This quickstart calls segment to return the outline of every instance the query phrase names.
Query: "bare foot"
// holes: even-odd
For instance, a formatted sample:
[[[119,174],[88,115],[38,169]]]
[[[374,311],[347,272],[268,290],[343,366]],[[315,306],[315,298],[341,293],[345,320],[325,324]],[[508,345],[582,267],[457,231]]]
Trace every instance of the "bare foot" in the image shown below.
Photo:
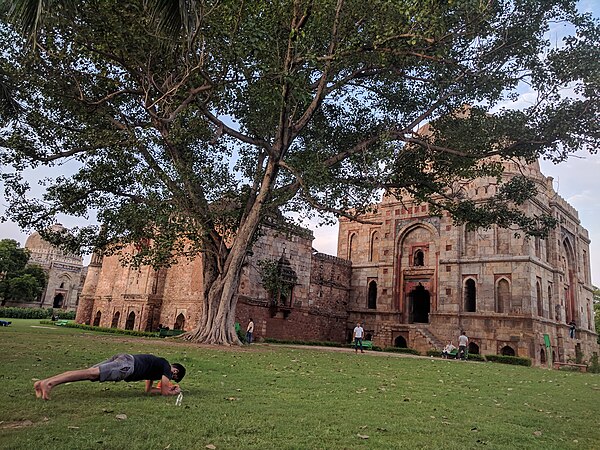
[[[35,395],[36,393],[36,398],[42,398],[43,393],[41,387],[41,381],[37,381],[34,383]]]
[[[47,380],[41,380],[39,385],[41,392],[41,397],[45,400],[50,400],[49,394],[51,389]]]

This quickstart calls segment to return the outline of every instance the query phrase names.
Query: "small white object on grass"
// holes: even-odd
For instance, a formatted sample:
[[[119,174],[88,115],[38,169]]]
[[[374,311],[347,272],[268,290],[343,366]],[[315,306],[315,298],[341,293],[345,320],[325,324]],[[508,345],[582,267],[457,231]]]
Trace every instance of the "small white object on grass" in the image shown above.
[[[175,403],[176,406],[181,406],[183,397],[183,393],[181,392],[180,392],[177,397]]]

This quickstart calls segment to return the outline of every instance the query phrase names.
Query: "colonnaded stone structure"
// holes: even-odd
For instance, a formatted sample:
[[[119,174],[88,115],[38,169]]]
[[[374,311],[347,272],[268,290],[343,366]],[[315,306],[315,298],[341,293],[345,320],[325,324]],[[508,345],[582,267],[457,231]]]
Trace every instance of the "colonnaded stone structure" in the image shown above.
[[[288,339],[344,341],[347,325],[347,304],[351,266],[349,262],[332,256],[316,253],[311,247],[313,236],[309,230],[292,227],[286,229],[263,226],[262,233],[246,260],[239,289],[236,320],[244,326],[251,316],[255,321],[255,336]],[[154,330],[161,326],[184,330],[192,330],[199,319],[203,285],[202,278],[202,257],[191,261],[183,260],[169,269],[155,270],[147,266],[138,269],[121,266],[118,256],[101,258],[94,254],[88,269],[88,274],[80,300],[77,316],[77,322],[109,327],[116,327],[135,330]],[[290,289],[285,295],[268,293],[262,286],[262,280],[258,263],[263,260],[276,262],[279,270]]]
[[[552,214],[560,223],[547,239],[526,239],[509,230],[498,228],[470,231],[463,225],[455,225],[449,216],[430,216],[428,205],[417,203],[408,196],[385,195],[375,211],[365,218],[381,225],[368,225],[340,219],[337,257],[317,253],[312,248],[313,233],[304,229],[267,226],[247,257],[240,285],[236,319],[244,327],[251,316],[254,320],[256,338],[272,337],[284,339],[349,341],[356,321],[362,321],[368,337],[378,346],[407,346],[423,351],[442,348],[446,341],[455,341],[463,328],[470,338],[470,352],[531,357],[538,366],[544,364],[548,356],[544,349],[545,335],[549,339],[554,360],[566,361],[580,352],[587,358],[598,351],[593,318],[588,232],[581,226],[576,210],[555,193],[551,179],[542,175],[537,163],[526,166],[511,163],[506,165],[506,177],[524,173],[536,181],[540,193],[523,207],[531,215],[543,212]],[[82,323],[139,330],[154,330],[161,326],[191,331],[198,320],[203,286],[201,260],[183,261],[168,269],[122,267],[117,256],[101,258],[96,255],[91,260],[76,319]],[[290,288],[285,293],[267,293],[263,287],[258,265],[261,260],[276,261],[282,280]],[[476,200],[493,195],[497,188],[496,179],[477,179],[466,187],[466,193]],[[573,321],[578,325],[575,337],[570,339],[567,322]]]
[[[546,239],[517,237],[511,230],[495,227],[470,231],[465,225],[455,225],[448,215],[430,216],[428,205],[416,202],[408,195],[385,195],[377,210],[364,218],[382,225],[364,225],[344,219],[340,220],[338,255],[352,261],[351,292],[349,302],[349,325],[360,320],[376,344],[383,346],[407,346],[421,350],[443,347],[448,340],[456,342],[461,329],[470,337],[470,352],[531,357],[538,366],[546,363],[545,334],[549,338],[553,360],[575,359],[577,351],[589,358],[598,348],[594,327],[588,232],[580,224],[577,211],[554,191],[552,178],[543,176],[537,162],[530,165],[507,163],[505,177],[524,174],[535,181],[539,192],[537,196],[522,207],[530,215],[549,213],[560,223]],[[475,201],[493,195],[498,187],[495,178],[481,178],[465,186],[466,194]],[[568,324],[571,320],[577,324],[575,338],[570,338]]]
[[[45,270],[48,276],[47,286],[38,303],[24,305],[21,302],[21,306],[28,306],[48,308],[56,308],[68,310],[76,310],[78,303],[78,296],[83,286],[86,271],[81,256],[65,252],[46,241],[35,231],[27,239],[24,247],[30,251],[29,264],[37,264]],[[52,232],[59,232],[68,231],[60,224],[56,224],[51,227]]]

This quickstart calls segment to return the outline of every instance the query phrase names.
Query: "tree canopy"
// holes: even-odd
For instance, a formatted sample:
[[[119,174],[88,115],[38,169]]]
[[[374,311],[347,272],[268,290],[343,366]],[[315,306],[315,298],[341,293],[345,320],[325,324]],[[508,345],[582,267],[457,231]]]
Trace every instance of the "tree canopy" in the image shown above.
[[[19,243],[10,239],[0,240],[0,295],[2,295],[2,305],[11,300],[29,302],[35,301],[43,291],[47,282],[47,275],[41,267],[33,264],[28,265],[29,253],[27,249],[21,248]]]
[[[26,22],[23,12],[32,9],[7,8],[0,38],[5,51],[0,57],[0,69],[11,81],[10,97],[18,104],[17,118],[0,131],[3,163],[17,168],[2,175],[10,205],[6,215],[23,226],[46,230],[58,212],[83,217],[97,209],[100,223],[75,230],[67,242],[73,247],[116,249],[135,242],[134,262],[168,265],[174,255],[203,255],[206,291],[200,328],[213,329],[214,315],[224,315],[226,335],[211,334],[213,342],[236,342],[230,311],[235,310],[235,293],[244,257],[264,217],[283,218],[288,211],[360,218],[384,188],[402,190],[478,227],[495,223],[540,235],[553,221],[548,216],[526,217],[518,206],[536,193],[535,185],[524,177],[502,180],[502,160],[532,161],[542,156],[558,162],[575,150],[597,151],[599,139],[600,32],[598,22],[576,10],[575,1],[561,0],[482,1],[296,0],[263,1],[213,0],[182,2],[96,0],[77,3],[42,2],[43,21]],[[77,172],[48,180],[44,199],[27,199],[27,182],[19,172],[28,167],[55,167],[76,160]],[[479,176],[497,177],[502,188],[487,203],[472,202],[451,187]],[[524,85],[538,93],[535,103],[522,110],[504,108],[491,115],[489,110],[516,97]],[[551,46],[546,33],[558,23],[574,30],[559,46]],[[16,35],[23,28],[35,31],[35,46]],[[429,122],[429,134],[418,131]],[[568,87],[571,97],[561,95]]]

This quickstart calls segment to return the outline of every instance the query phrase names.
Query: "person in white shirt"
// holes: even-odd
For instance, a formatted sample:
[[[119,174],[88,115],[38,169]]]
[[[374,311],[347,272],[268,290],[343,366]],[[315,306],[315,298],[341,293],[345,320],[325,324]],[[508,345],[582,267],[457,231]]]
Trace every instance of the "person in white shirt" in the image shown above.
[[[247,328],[246,337],[247,344],[251,344],[253,340],[254,323],[252,318],[250,318],[249,321]]]
[[[355,352],[356,354],[358,350],[358,346],[360,346],[361,353],[365,353],[364,352],[362,344],[364,332],[364,330],[362,327],[360,322],[358,322],[353,332],[353,339],[355,348]]]
[[[461,334],[458,339],[459,346],[458,357],[462,360],[466,360],[467,356],[467,349],[468,343],[469,341],[467,336],[466,335],[465,331],[461,331]]]
[[[445,347],[442,352],[442,357],[445,358],[450,358],[452,351],[457,348],[451,343],[453,342],[449,342]]]

